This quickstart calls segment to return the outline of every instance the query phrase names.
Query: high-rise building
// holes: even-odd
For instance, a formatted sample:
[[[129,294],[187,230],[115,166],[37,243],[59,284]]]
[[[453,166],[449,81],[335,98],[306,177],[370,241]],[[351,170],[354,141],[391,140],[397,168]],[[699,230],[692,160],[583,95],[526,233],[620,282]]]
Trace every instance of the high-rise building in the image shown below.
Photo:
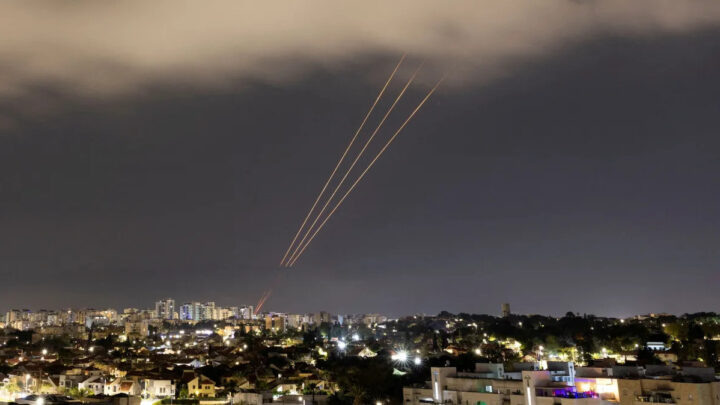
[[[5,322],[5,323],[9,325],[14,322],[21,319],[21,313],[20,311],[16,309],[12,309],[6,313]]]
[[[215,302],[208,302],[203,305],[204,308],[204,312],[202,320],[215,320],[219,318],[218,316],[216,307]]]
[[[239,314],[238,318],[245,319],[250,320],[248,319],[253,319],[254,315],[254,306],[244,306],[239,309]]]
[[[318,312],[320,313],[315,313],[314,316],[314,324],[319,325],[323,323],[329,323],[331,320],[331,316],[328,312],[322,311]]]
[[[284,314],[267,314],[265,320],[265,328],[270,331],[276,333],[284,332],[286,327],[286,320]]]
[[[190,302],[182,305],[179,312],[181,320],[189,320],[200,321],[217,319],[218,313],[214,302],[201,303],[199,302]]]
[[[501,307],[502,317],[509,317],[510,315],[510,304],[508,303],[503,303]]]
[[[196,302],[184,303],[180,308],[180,320],[201,320],[204,316],[204,308],[202,303]]]
[[[157,318],[162,319],[173,319],[175,311],[175,300],[170,298],[158,300],[155,304],[155,310]]]

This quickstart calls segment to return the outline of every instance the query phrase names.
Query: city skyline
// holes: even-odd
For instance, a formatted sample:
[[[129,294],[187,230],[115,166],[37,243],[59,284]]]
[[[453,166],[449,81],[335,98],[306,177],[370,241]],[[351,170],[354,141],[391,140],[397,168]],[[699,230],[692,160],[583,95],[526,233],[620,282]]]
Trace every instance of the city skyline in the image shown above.
[[[453,313],[444,309],[433,313],[425,313],[419,312],[399,314],[377,311],[338,312],[327,308],[303,311],[289,311],[281,308],[265,309],[258,311],[254,304],[245,302],[225,303],[212,300],[194,300],[180,301],[170,297],[163,297],[148,305],[137,304],[130,306],[117,307],[92,305],[77,307],[62,306],[54,308],[48,307],[36,308],[26,305],[20,305],[4,310],[0,307],[0,315],[7,317],[7,313],[12,312],[35,314],[40,313],[58,313],[66,311],[85,313],[99,313],[109,311],[115,311],[118,315],[137,313],[153,314],[154,318],[181,321],[212,320],[210,319],[225,320],[236,316],[240,319],[247,319],[245,315],[237,315],[248,311],[250,317],[276,314],[293,315],[310,315],[318,313],[327,313],[334,317],[352,316],[373,314],[380,315],[389,319],[416,316],[432,317],[442,313]],[[561,317],[571,314],[578,316],[587,316],[612,319],[630,319],[661,316],[679,316],[708,313],[713,311],[697,311],[689,313],[677,314],[658,311],[654,312],[632,314],[625,316],[618,316],[599,312],[591,313],[582,313],[569,310],[555,314],[513,311],[512,303],[499,303],[496,312],[486,312],[458,311],[454,313],[498,317],[506,317],[510,315],[524,317],[531,316],[554,317]],[[223,312],[226,316],[214,318],[209,315],[200,319],[182,316],[184,311],[194,314],[207,311],[206,307]],[[157,309],[162,306],[173,309],[169,313],[173,317],[168,317],[166,310]],[[204,307],[200,309],[191,308],[197,306]],[[234,316],[230,312],[237,312]]]

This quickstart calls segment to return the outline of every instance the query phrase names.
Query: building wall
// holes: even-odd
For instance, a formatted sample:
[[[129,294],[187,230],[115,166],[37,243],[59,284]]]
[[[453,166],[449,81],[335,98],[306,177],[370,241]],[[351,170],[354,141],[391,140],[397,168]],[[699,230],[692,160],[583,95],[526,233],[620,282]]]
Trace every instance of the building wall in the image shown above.
[[[644,379],[619,379],[618,382],[621,405],[634,405],[638,404],[637,397],[650,395],[654,392],[668,392],[677,405],[720,405],[720,382],[695,383],[675,382],[668,380]]]
[[[420,402],[421,399],[429,398],[433,398],[433,390],[426,388],[419,388],[403,387],[403,400],[405,404],[416,405],[422,404],[425,402]]]
[[[425,388],[415,388],[407,387],[403,389],[404,403],[414,405],[428,402],[423,400],[431,399],[436,403],[450,403],[462,405],[607,405],[615,404],[626,405],[642,405],[653,400],[652,393],[666,393],[670,395],[670,400],[677,405],[720,405],[720,382],[677,382],[667,379],[578,378],[574,383],[578,392],[594,391],[599,394],[600,398],[563,398],[550,396],[554,389],[564,385],[552,382],[550,371],[522,371],[522,380],[477,378],[469,373],[464,377],[458,376],[455,367],[432,367],[431,372],[431,380]]]

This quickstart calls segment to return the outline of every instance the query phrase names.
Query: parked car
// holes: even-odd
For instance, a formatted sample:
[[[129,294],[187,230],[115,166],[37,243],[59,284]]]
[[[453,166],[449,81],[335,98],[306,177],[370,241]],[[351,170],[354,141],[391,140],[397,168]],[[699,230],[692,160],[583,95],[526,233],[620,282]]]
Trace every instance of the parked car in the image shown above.
[[[80,402],[68,396],[58,395],[40,395],[32,394],[22,398],[18,398],[14,401],[18,404],[23,405],[44,405],[65,404],[69,404],[75,402]]]

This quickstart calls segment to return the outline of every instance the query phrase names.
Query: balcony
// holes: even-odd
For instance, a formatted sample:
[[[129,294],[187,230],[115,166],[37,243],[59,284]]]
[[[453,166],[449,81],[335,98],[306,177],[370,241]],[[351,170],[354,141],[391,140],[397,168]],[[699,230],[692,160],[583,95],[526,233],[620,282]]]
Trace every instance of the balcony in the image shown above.
[[[668,394],[655,394],[651,395],[646,395],[636,396],[635,401],[637,403],[645,403],[668,404],[676,404],[675,400]]]

